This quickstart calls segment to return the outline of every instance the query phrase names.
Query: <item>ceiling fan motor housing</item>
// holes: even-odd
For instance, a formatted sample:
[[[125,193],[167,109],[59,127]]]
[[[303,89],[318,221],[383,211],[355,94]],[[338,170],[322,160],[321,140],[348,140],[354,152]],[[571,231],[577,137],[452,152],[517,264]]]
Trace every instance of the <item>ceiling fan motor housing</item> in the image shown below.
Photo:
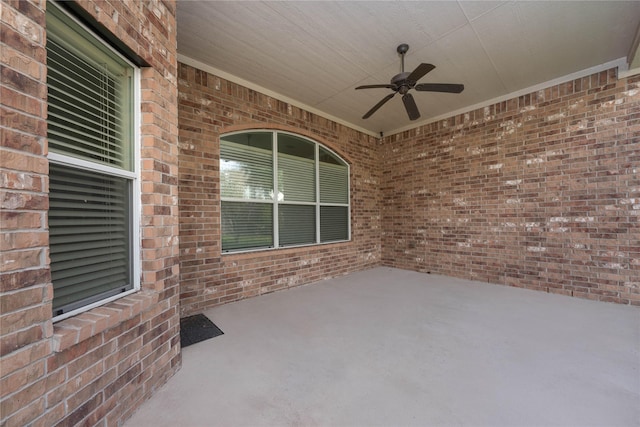
[[[411,82],[407,81],[407,77],[412,73],[408,72],[404,72],[399,74],[398,74],[391,79],[391,84],[397,86],[397,91],[403,95],[407,93],[409,89],[411,89],[415,84],[415,82]]]

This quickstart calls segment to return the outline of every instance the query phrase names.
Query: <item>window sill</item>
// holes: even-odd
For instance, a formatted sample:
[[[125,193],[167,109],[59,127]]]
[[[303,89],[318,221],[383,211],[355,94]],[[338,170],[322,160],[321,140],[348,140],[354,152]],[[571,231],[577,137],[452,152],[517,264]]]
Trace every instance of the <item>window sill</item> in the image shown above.
[[[140,291],[104,305],[90,310],[73,317],[55,323],[53,328],[52,347],[54,352],[61,352],[72,346],[101,333],[143,312],[157,302],[158,296],[155,292]]]
[[[254,256],[259,253],[271,253],[275,252],[279,254],[298,253],[302,250],[325,249],[340,245],[353,243],[351,239],[345,240],[327,242],[306,244],[301,245],[273,247],[267,248],[243,249],[240,250],[224,251],[221,254],[222,257],[229,257],[241,255],[245,255],[248,257]]]

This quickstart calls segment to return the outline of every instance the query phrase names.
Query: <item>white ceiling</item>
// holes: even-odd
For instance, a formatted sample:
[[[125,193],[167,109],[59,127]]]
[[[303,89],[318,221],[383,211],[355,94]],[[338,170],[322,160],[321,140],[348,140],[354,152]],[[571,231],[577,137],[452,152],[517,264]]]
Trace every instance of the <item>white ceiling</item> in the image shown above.
[[[178,50],[180,60],[288,101],[294,104],[372,134],[397,132],[442,117],[534,89],[543,84],[554,83],[617,65],[624,69],[635,52],[634,40],[640,23],[640,1],[432,1],[410,2],[312,1],[178,1]],[[400,58],[395,48],[403,42],[411,45],[405,60],[406,71],[411,71],[422,61],[437,67],[418,83],[461,83],[466,86],[462,95],[412,91],[422,116],[413,122],[408,119],[400,95],[396,96],[365,121],[360,117],[391,91],[387,89],[354,90],[358,85],[386,83],[400,71]]]

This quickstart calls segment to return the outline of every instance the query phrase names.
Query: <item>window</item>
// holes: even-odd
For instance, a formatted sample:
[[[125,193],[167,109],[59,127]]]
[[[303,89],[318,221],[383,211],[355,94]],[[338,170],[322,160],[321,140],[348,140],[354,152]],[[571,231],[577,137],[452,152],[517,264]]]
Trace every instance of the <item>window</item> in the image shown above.
[[[139,252],[138,246],[136,212],[139,198],[135,149],[135,90],[137,70],[125,60],[52,3],[47,3],[47,58],[49,173],[49,219],[51,273],[54,290],[53,310],[56,321],[131,292],[139,287],[136,277],[137,264],[134,254]]]
[[[245,250],[287,247],[350,240],[349,184],[349,168],[347,163],[331,151],[311,140],[283,132],[253,131],[231,134],[221,137],[220,150],[220,166],[222,221],[222,250],[226,252]]]

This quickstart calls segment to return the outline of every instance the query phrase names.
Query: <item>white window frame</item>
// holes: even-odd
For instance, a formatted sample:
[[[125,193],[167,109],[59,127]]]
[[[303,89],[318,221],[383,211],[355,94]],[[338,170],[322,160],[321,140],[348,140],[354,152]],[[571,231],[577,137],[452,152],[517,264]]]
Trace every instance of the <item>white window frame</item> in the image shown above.
[[[86,160],[56,152],[50,152],[46,155],[50,163],[67,166],[127,179],[131,182],[131,233],[130,237],[131,253],[132,289],[117,294],[53,317],[53,322],[57,322],[106,304],[137,292],[140,290],[141,263],[141,234],[140,230],[141,218],[140,146],[141,136],[141,89],[140,85],[141,73],[140,69],[127,58],[118,52],[93,30],[52,2],[48,2],[46,7],[56,7],[69,19],[93,36],[96,40],[129,65],[133,72],[133,87],[132,100],[133,104],[131,161],[133,171],[129,171],[99,163]]]
[[[265,247],[225,250],[221,250],[223,255],[253,252],[277,250],[342,243],[351,241],[351,177],[350,164],[341,156],[331,149],[317,141],[302,135],[286,131],[267,129],[252,129],[227,133],[220,135],[219,141],[229,136],[255,132],[270,133],[272,137],[273,192],[272,200],[261,200],[227,197],[220,197],[221,206],[220,211],[220,223],[222,228],[222,202],[264,203],[273,205],[273,247]],[[278,134],[288,135],[308,141],[314,145],[315,190],[316,202],[278,201]],[[278,208],[280,204],[287,205],[300,205],[315,206],[316,224],[316,241],[313,243],[279,246],[279,223]],[[344,204],[330,203],[324,203],[320,201],[319,157],[320,147],[324,149],[342,161],[347,167],[347,185],[348,203]],[[322,242],[320,231],[320,206],[335,206],[347,208],[347,239]]]

